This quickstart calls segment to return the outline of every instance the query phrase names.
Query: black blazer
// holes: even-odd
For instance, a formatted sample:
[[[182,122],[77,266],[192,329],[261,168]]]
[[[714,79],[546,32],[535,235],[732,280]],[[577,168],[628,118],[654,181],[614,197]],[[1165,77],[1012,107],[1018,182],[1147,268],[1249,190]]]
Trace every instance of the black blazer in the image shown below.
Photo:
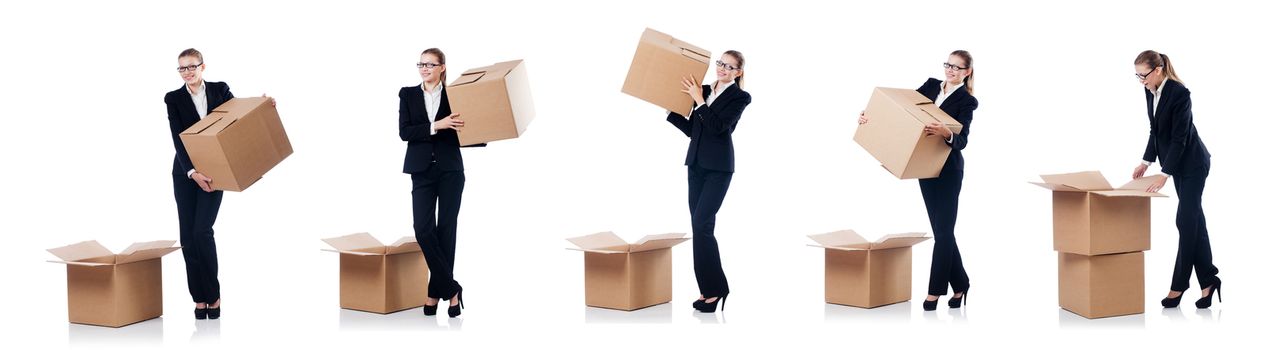
[[[441,101],[435,120],[428,120],[425,102],[425,96],[420,85],[401,88],[399,95],[400,99],[399,116],[399,134],[401,139],[408,142],[404,163],[403,173],[423,173],[434,161],[441,171],[462,171],[463,166],[457,133],[454,129],[439,130],[435,135],[430,135],[431,125],[433,121],[442,119],[452,114],[448,100],[448,88],[442,88]]]
[[[172,171],[173,175],[186,175],[194,167],[180,137],[180,133],[197,123],[201,119],[193,102],[192,97],[184,84],[179,89],[168,92],[164,99],[166,105],[169,124],[176,153]],[[205,82],[206,87],[207,109],[208,113],[234,97],[226,83],[222,82]]]
[[[940,107],[940,109],[958,121],[962,126],[961,132],[953,135],[950,145],[952,149],[940,173],[952,171],[964,172],[964,159],[961,152],[967,145],[973,113],[977,108],[978,100],[968,92],[964,85],[948,96]],[[936,100],[941,90],[942,81],[930,77],[917,91],[932,101]]]
[[[690,166],[694,164],[706,169],[718,171],[731,172],[735,171],[735,156],[731,134],[735,129],[743,111],[751,102],[751,95],[735,84],[722,92],[711,105],[698,108],[695,104],[690,119],[685,119],[682,115],[672,112],[666,119],[691,139],[686,157],[685,164]],[[703,85],[703,96],[709,96],[711,85]]]
[[[1146,90],[1147,111],[1150,122],[1150,135],[1143,160],[1154,162],[1158,158],[1164,173],[1176,176],[1198,175],[1207,173],[1210,165],[1210,154],[1199,136],[1192,119],[1190,92],[1183,84],[1170,80],[1163,84],[1158,110],[1154,106],[1154,95],[1150,90]]]

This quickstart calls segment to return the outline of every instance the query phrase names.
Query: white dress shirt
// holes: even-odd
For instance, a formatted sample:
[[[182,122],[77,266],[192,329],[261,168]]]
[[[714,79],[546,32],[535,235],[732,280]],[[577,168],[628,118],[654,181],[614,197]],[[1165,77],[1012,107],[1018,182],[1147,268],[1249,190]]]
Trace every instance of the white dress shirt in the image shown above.
[[[725,83],[720,84],[719,88],[711,90],[711,94],[708,96],[706,96],[706,102],[703,106],[710,106],[722,93],[735,84],[735,80]],[[702,106],[697,106],[699,108]]]
[[[201,119],[207,116],[208,112],[208,104],[206,92],[206,86],[205,81],[201,81],[197,92],[191,89],[187,85],[187,90],[191,97],[199,118]],[[196,172],[196,169],[192,169],[187,172],[187,178],[192,178],[192,174]]]
[[[426,88],[426,82],[419,85],[425,97],[424,99],[426,112],[430,125],[435,122],[441,103],[441,97],[444,86],[444,83],[439,83],[435,88],[433,92],[428,92]],[[430,126],[430,134],[434,136],[437,132],[436,129]]]
[[[963,82],[952,86],[946,86],[947,83],[941,84],[941,90],[934,101],[937,106],[942,107],[942,105],[951,94],[964,85],[964,79]],[[952,144],[952,139],[957,134],[951,134],[949,138],[946,139],[946,143]]]
[[[1169,81],[1167,77],[1164,77],[1158,87],[1156,89],[1151,91],[1154,97],[1153,100],[1153,107],[1152,105],[1153,116],[1157,116],[1159,114],[1158,105],[1160,101],[1162,94],[1163,85]],[[1149,167],[1154,163],[1150,161],[1143,160],[1142,164],[1143,164]],[[1161,173],[1167,176],[1172,176],[1165,173]],[[1154,140],[1150,141],[1154,143]]]

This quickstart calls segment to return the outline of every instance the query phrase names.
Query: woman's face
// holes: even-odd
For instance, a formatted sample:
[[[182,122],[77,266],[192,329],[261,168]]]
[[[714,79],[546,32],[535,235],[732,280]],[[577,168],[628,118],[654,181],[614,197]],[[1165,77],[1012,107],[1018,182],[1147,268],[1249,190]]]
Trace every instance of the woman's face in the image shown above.
[[[955,85],[963,83],[964,79],[971,74],[972,70],[960,56],[954,55],[950,55],[944,66],[945,81]]]
[[[725,54],[716,63],[716,73],[717,81],[721,83],[730,83],[742,75],[743,71],[739,66],[739,62],[733,56]]]
[[[1163,77],[1162,71],[1157,67],[1153,67],[1146,64],[1137,64],[1135,67],[1135,73],[1142,84],[1149,89],[1153,89],[1157,87],[1162,83]]]
[[[434,85],[438,83],[446,68],[440,61],[438,57],[432,54],[422,54],[419,63],[419,72],[423,81],[429,85]]]
[[[202,74],[205,66],[202,63],[197,57],[191,56],[183,56],[178,58],[178,71],[184,82],[188,85],[192,85],[199,84],[202,80]]]

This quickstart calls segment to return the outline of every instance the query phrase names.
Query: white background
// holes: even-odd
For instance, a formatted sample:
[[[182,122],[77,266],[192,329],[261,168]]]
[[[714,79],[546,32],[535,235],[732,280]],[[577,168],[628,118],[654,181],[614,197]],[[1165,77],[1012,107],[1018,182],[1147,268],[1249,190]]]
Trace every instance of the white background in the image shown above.
[[[1259,251],[1264,244],[1261,130],[1266,8],[1241,2],[1070,2],[1034,3],[734,1],[547,2],[413,1],[396,3],[78,2],[6,2],[0,15],[4,52],[0,57],[4,207],[0,229],[5,235],[2,323],[7,344],[117,346],[310,345],[433,347],[447,344],[636,347],[812,344],[977,347],[995,344],[1208,344],[1249,337],[1267,289]],[[1195,124],[1214,157],[1204,200],[1214,253],[1231,300],[1199,313],[1192,305],[1199,291],[1193,286],[1178,310],[1161,311],[1156,301],[1166,293],[1176,246],[1175,197],[1153,200],[1153,249],[1146,253],[1147,314],[1091,321],[1058,309],[1055,254],[1051,249],[1050,193],[1027,183],[1041,174],[1101,169],[1115,185],[1127,182],[1148,138],[1144,93],[1133,74],[1132,59],[1144,48],[1165,52],[1193,93]],[[228,82],[237,96],[274,95],[296,153],[244,193],[227,193],[216,227],[225,315],[221,321],[192,321],[180,253],[164,257],[165,317],[119,330],[66,324],[64,268],[43,250],[93,238],[118,251],[132,242],[178,238],[170,172],[173,151],[161,96],[181,86],[175,55],[190,46],[205,53],[207,80]],[[469,68],[522,57],[527,62],[538,115],[523,138],[463,151],[468,179],[460,222],[456,272],[470,302],[461,320],[425,318],[418,309],[382,316],[338,309],[337,255],[321,251],[321,238],[366,231],[387,242],[412,233],[408,175],[400,173],[405,144],[397,138],[397,88],[418,83],[417,54],[430,46],[446,50],[451,78]],[[675,302],[633,313],[588,309],[582,304],[582,254],[566,250],[566,237],[611,230],[632,241],[645,234],[690,231],[683,160],[688,139],[664,121],[662,109],[618,92],[643,28],[656,28],[715,53],[734,48],[747,54],[746,89],[755,97],[736,130],[737,171],[716,228],[733,295],[722,315],[696,315],[687,304],[697,296],[688,243],[675,248]],[[932,243],[914,248],[914,302],[870,311],[823,304],[822,253],[804,235],[853,228],[867,236],[929,230],[917,183],[896,180],[851,140],[855,120],[874,86],[917,87],[929,76],[942,77],[941,64],[954,49],[967,49],[976,56],[976,94],[981,103],[972,125],[957,236],[975,294],[961,311],[920,311]]]

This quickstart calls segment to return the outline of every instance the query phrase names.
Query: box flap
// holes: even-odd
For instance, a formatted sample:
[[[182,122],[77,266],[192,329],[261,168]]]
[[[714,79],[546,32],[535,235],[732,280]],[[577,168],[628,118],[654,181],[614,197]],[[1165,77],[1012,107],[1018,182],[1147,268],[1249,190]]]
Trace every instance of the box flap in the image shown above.
[[[453,82],[449,86],[459,86],[468,84],[476,82],[483,78],[486,73],[486,70],[474,71],[476,72],[470,71],[464,73]]]
[[[629,245],[623,240],[615,234],[611,232],[601,232],[588,235],[570,238],[566,239],[582,250],[587,251],[629,252]]]
[[[143,250],[159,249],[172,247],[176,244],[176,240],[159,240],[155,241],[134,243],[118,254],[121,255],[130,255]]]
[[[962,125],[954,118],[948,115],[932,102],[922,102],[917,105],[917,107],[924,115],[923,117],[925,124],[936,121],[944,124],[955,134],[961,133]]]
[[[1029,183],[1045,188],[1049,189],[1053,191],[1074,192],[1086,192],[1079,189],[1072,187],[1064,185],[1058,184],[1052,184],[1037,182],[1029,182]]]
[[[46,249],[64,262],[77,262],[91,259],[95,262],[104,263],[113,263],[114,254],[108,249],[96,241],[86,241],[57,248]]]
[[[644,237],[635,243],[631,244],[629,250],[631,252],[640,252],[673,247],[673,246],[686,241],[690,239],[685,238],[686,233],[666,233],[668,234],[649,235]]]
[[[180,135],[196,135],[201,133],[210,127],[215,124],[223,118],[222,116],[214,116],[209,114],[208,116],[203,118],[190,127],[183,131]]]
[[[663,33],[647,27],[641,37],[641,41],[655,43],[659,46],[676,49],[684,56],[699,62],[709,63],[710,57],[710,52],[704,49],[679,40],[668,34]]]
[[[122,264],[147,260],[159,258],[181,248],[182,247],[167,247],[163,248],[157,248],[140,250],[128,255],[120,255],[117,259],[116,264]]]
[[[421,251],[421,248],[417,242],[415,237],[411,236],[404,236],[386,248],[386,254],[388,255],[405,253],[417,251]]]
[[[357,233],[344,236],[322,239],[326,243],[341,253],[365,253],[357,255],[382,255],[386,249],[383,244],[368,233]]]
[[[1151,176],[1145,176],[1131,181],[1117,188],[1119,190],[1132,190],[1145,191],[1154,183],[1160,179],[1166,177],[1163,175],[1153,175]]]
[[[1093,191],[1112,190],[1113,188],[1105,178],[1099,171],[1087,171],[1074,173],[1046,175],[1041,175],[1042,180],[1047,184],[1062,185],[1073,188],[1079,191]]]
[[[1091,193],[1106,197],[1167,197],[1167,195],[1139,190],[1108,190],[1106,191],[1093,191]]]
[[[47,262],[63,264],[69,265],[73,265],[93,267],[108,266],[112,266],[115,264],[111,263],[85,262],[65,261],[53,260],[47,260]]]
[[[807,236],[817,242],[819,246],[824,248],[851,249],[869,249],[871,245],[869,242],[853,230],[842,230],[833,232],[811,235]]]
[[[872,244],[872,249],[876,250],[883,249],[909,247],[932,238],[921,232],[915,232],[913,233],[903,233],[889,234],[882,237]]]
[[[208,114],[208,116],[212,116],[214,114],[220,114],[241,116],[249,113],[253,110],[260,107],[267,102],[267,98],[263,97],[246,97],[244,98],[234,98],[224,102]]]

